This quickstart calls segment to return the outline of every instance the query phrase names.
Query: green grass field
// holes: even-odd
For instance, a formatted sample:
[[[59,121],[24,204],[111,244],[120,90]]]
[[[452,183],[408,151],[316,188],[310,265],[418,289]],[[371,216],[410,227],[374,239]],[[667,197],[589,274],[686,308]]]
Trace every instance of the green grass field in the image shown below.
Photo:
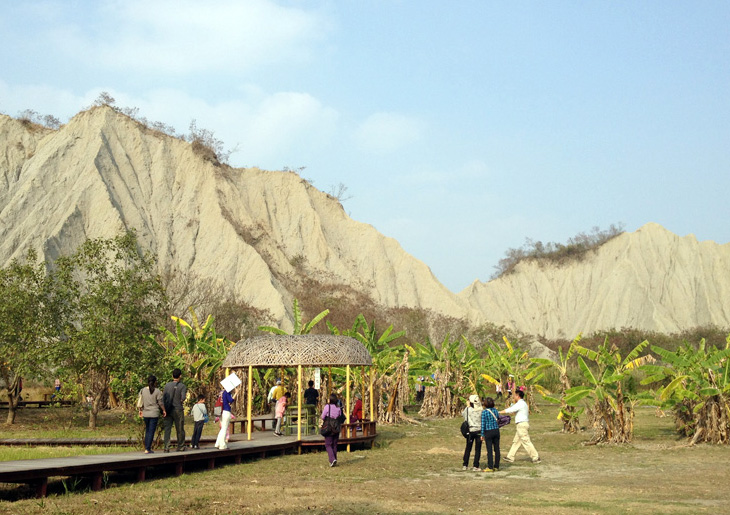
[[[204,513],[487,513],[499,510],[521,513],[717,513],[730,512],[730,492],[725,485],[730,469],[730,448],[704,445],[689,448],[675,436],[671,417],[657,418],[653,409],[639,409],[634,444],[619,446],[585,446],[591,434],[564,435],[559,432],[560,426],[554,407],[544,406],[543,413],[531,417],[531,435],[544,463],[533,465],[522,451],[514,464],[503,464],[499,473],[462,472],[461,465],[464,441],[459,432],[460,420],[423,421],[421,425],[380,426],[375,448],[348,453],[340,452],[338,468],[329,468],[324,452],[282,456],[222,467],[212,471],[193,471],[182,476],[158,475],[143,484],[120,480],[112,473],[103,492],[90,492],[87,485],[55,486],[49,498],[0,501],[0,513]],[[22,492],[14,485],[0,486],[0,499],[17,498]],[[502,431],[501,449],[505,456],[515,431],[513,425]],[[39,457],[48,450],[35,449]]]

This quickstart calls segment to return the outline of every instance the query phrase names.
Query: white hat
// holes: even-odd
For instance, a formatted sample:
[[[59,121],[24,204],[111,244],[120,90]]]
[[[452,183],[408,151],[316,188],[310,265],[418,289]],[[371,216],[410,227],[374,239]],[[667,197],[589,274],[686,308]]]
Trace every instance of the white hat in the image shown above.
[[[477,405],[481,406],[481,402],[478,395],[474,394],[471,394],[469,398],[469,402],[475,405]]]
[[[276,380],[276,385],[280,385],[281,384],[281,380],[279,379]]]

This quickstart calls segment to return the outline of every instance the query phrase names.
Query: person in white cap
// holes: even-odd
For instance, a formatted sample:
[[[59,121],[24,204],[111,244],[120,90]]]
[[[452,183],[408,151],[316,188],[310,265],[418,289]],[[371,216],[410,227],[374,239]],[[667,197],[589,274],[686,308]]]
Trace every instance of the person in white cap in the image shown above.
[[[463,460],[463,465],[462,470],[467,470],[472,447],[474,444],[475,451],[472,471],[481,471],[480,466],[481,449],[482,445],[481,436],[481,421],[482,409],[481,402],[478,395],[470,395],[467,406],[462,413],[464,420],[468,422],[469,428],[469,432],[466,437],[466,445]]]

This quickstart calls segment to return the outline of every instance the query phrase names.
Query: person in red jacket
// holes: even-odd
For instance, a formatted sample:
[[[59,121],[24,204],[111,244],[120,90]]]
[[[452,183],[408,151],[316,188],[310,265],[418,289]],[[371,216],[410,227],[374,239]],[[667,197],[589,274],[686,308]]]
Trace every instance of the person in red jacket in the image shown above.
[[[355,401],[353,409],[351,422],[353,423],[361,421],[363,418],[363,405],[360,393],[355,395]]]

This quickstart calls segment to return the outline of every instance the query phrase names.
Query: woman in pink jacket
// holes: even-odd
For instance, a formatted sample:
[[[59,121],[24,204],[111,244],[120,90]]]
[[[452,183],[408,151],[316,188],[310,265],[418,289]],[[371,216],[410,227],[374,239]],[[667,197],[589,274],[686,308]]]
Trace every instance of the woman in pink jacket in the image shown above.
[[[279,398],[276,404],[275,412],[276,422],[276,427],[274,433],[277,436],[282,436],[281,429],[282,420],[284,416],[287,406],[291,397],[291,393],[287,391],[283,396]]]

